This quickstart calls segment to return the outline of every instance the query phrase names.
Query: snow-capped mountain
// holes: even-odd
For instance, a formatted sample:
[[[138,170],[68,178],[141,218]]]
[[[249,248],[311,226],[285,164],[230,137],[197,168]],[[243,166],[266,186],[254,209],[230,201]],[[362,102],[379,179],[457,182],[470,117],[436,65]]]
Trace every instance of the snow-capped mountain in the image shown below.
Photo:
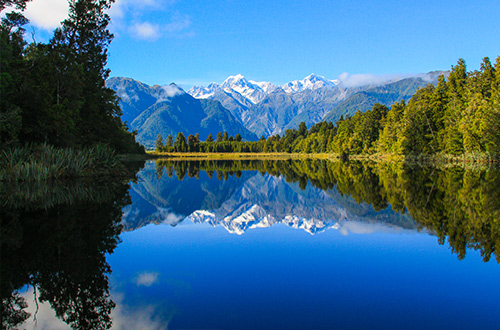
[[[310,75],[301,80],[295,80],[280,86],[275,85],[270,82],[258,82],[251,80],[247,80],[243,75],[239,74],[234,76],[229,76],[222,84],[212,83],[206,87],[202,86],[193,86],[187,93],[196,98],[213,98],[216,94],[222,90],[228,93],[237,92],[248,100],[253,104],[257,104],[258,103],[269,94],[280,88],[287,93],[297,93],[306,90],[313,90],[326,87],[329,88],[334,88],[341,82],[338,80],[329,80],[322,76],[314,74],[310,74]]]
[[[206,87],[202,86],[194,86],[187,92],[191,95],[196,98],[204,99],[208,98],[212,98],[219,92],[223,91],[227,93],[238,93],[253,104],[260,102],[266,95],[276,89],[278,87],[269,82],[262,82],[248,81],[243,75],[239,74],[234,76],[229,76],[222,84],[212,83]]]
[[[296,80],[289,82],[281,87],[285,92],[290,93],[295,93],[300,92],[306,90],[313,90],[326,87],[333,88],[340,84],[340,80],[329,80],[322,76],[314,74],[310,74],[310,75],[301,80]]]
[[[205,99],[213,97],[215,94],[221,90],[220,85],[219,85],[215,83],[210,83],[207,87],[201,86],[193,86],[188,92],[190,95],[196,98],[201,99]]]
[[[254,104],[258,103],[265,97],[267,93],[262,89],[258,83],[249,82],[243,75],[239,74],[238,75],[229,77],[219,86],[223,89],[228,92],[232,90],[237,92],[249,100]]]
[[[145,120],[154,113],[145,111],[155,105],[167,102],[174,98],[194,98],[206,108],[219,107],[219,114],[227,111],[242,126],[239,130],[244,139],[253,140],[261,136],[267,137],[285,132],[289,129],[296,129],[302,121],[309,127],[321,121],[329,121],[334,123],[342,116],[351,116],[357,111],[366,111],[376,103],[386,104],[389,108],[393,103],[403,100],[408,101],[418,88],[424,87],[429,83],[436,83],[438,75],[445,72],[433,72],[374,85],[352,86],[348,87],[343,80],[330,80],[320,75],[312,74],[301,80],[295,80],[281,86],[275,85],[270,82],[259,82],[247,79],[241,74],[228,77],[222,84],[212,83],[207,86],[193,86],[187,93],[175,85],[150,87],[145,84],[124,78],[110,78],[106,85],[115,90],[121,99],[120,105],[124,114],[122,118],[127,121],[132,129],[139,131],[135,119],[141,114]],[[182,126],[176,128],[171,125],[179,122],[179,116],[175,114],[176,120],[169,120],[171,131],[164,133],[175,135],[180,131],[188,133],[182,127],[193,127],[188,132],[217,134],[218,131],[228,131],[228,127],[219,127],[225,122],[214,118],[210,121],[213,125],[209,127],[206,121],[199,129],[200,120],[194,127],[191,122],[198,120],[185,106],[180,108],[184,120]],[[153,130],[148,133],[144,129],[149,145],[153,146],[158,132]],[[149,128],[158,127],[157,121],[163,118],[151,118]],[[252,134],[246,137],[241,132]],[[220,106],[213,101],[220,102]]]

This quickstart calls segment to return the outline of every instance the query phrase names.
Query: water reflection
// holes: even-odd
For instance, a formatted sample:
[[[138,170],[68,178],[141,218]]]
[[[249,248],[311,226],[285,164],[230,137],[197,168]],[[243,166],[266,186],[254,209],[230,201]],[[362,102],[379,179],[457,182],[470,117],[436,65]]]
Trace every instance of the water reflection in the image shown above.
[[[112,271],[106,260],[106,254],[112,253],[118,244],[121,225],[122,208],[131,201],[128,193],[129,185],[122,182],[124,178],[92,182],[39,183],[35,184],[18,183],[14,185],[2,184],[0,188],[1,250],[1,268],[2,328],[12,328],[24,322],[32,313],[27,312],[28,302],[22,294],[23,287],[33,291],[35,306],[39,303],[49,303],[56,316],[74,329],[108,329],[111,324],[111,312],[115,305],[110,296],[108,274]]]
[[[236,238],[245,241],[247,232],[257,228],[286,226],[309,233],[322,248],[332,243],[318,235],[332,228],[343,234],[354,233],[425,231],[437,236],[438,243],[449,245],[460,260],[472,249],[479,250],[485,262],[493,256],[499,261],[496,251],[500,244],[500,172],[493,168],[455,168],[443,169],[392,164],[344,163],[317,160],[253,161],[166,161],[148,162],[129,186],[123,179],[102,181],[0,186],[2,328],[12,328],[37,314],[39,327],[56,328],[51,318],[45,316],[49,309],[69,327],[77,329],[100,329],[128,327],[164,328],[176,307],[163,302],[169,297],[191,297],[190,292],[198,289],[190,281],[191,273],[176,273],[167,268],[160,270],[143,265],[129,265],[128,259],[123,262],[130,269],[133,289],[127,286],[122,293],[119,278],[112,296],[110,292],[110,266],[106,257],[115,251],[123,231],[131,233],[150,224],[162,223],[174,226],[192,223],[222,227],[235,237],[227,246],[237,244]],[[164,290],[167,282],[168,294],[160,296],[158,305],[152,304],[157,285]],[[127,307],[127,297],[141,296],[146,291],[149,295],[140,304],[134,303]],[[283,251],[283,258],[287,256],[286,246],[288,238],[283,238],[278,248],[273,245],[273,251]],[[204,259],[193,267],[201,274],[210,266]],[[190,257],[179,248],[174,250],[181,263]],[[215,252],[229,255],[224,261],[237,259],[230,253],[217,248]],[[268,271],[268,264],[262,264],[261,272],[254,271],[256,276]],[[189,249],[180,234],[176,243]],[[297,265],[291,262],[283,265],[296,272]],[[242,274],[253,271],[238,263]],[[201,245],[196,254],[203,255],[206,247]],[[324,276],[318,270],[310,266],[316,276]],[[222,271],[213,278],[226,278]],[[248,252],[238,246],[240,255]],[[209,261],[214,256],[207,254],[204,258]],[[146,254],[138,259],[148,259]]]
[[[500,171],[495,168],[442,168],[415,166],[399,164],[378,164],[357,162],[345,163],[324,160],[246,161],[210,161],[158,161],[154,168],[151,163],[141,175],[141,182],[132,189],[141,197],[127,210],[126,227],[131,230],[151,222],[163,222],[175,225],[187,218],[195,222],[204,222],[224,226],[228,231],[239,234],[250,228],[270,226],[275,223],[285,223],[296,228],[301,228],[313,234],[332,227],[351,226],[350,221],[365,223],[383,223],[389,226],[410,229],[424,229],[437,235],[440,244],[447,242],[460,259],[464,258],[468,248],[479,249],[485,262],[493,255],[500,261],[495,252],[500,243]]]

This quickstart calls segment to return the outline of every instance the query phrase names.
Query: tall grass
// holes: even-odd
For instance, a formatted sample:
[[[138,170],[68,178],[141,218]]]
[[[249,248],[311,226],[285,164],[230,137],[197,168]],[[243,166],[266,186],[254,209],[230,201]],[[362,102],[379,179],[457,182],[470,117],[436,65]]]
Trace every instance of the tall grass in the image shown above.
[[[46,144],[41,145],[31,145],[3,150],[0,153],[0,181],[37,181],[50,180],[62,178],[73,178],[101,174],[117,174],[124,171],[124,166],[120,163],[114,150],[104,145],[97,145],[93,147],[80,149],[66,148],[59,148]]]

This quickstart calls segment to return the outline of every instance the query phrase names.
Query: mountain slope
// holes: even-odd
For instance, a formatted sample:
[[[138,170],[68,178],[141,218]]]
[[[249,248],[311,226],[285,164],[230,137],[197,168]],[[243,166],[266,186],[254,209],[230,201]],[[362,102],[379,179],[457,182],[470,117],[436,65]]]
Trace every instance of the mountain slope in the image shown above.
[[[425,80],[421,78],[407,78],[384,85],[369,88],[355,93],[349,96],[344,100],[328,112],[323,118],[324,121],[336,123],[341,116],[352,116],[357,110],[364,112],[372,108],[375,103],[383,104],[389,107],[396,102],[403,100],[408,101],[418,89],[424,87],[428,84],[435,81],[429,80]]]
[[[136,117],[140,115],[142,111],[153,105],[157,100],[160,93],[159,86],[151,87],[143,83],[129,78],[113,77],[106,81],[106,87],[113,89],[120,99],[120,106],[123,112],[122,119],[130,124]]]
[[[160,134],[165,138],[170,134],[175,138],[180,131],[187,137],[190,134],[194,134],[199,133],[201,140],[205,140],[210,133],[214,136],[219,132],[227,131],[229,135],[233,135],[240,134],[245,140],[255,140],[256,136],[240,124],[218,101],[205,99],[201,100],[196,99],[185,93],[162,102],[158,102],[141,113],[130,125],[132,130],[137,130],[137,140],[147,147],[153,147],[158,134]]]
[[[247,130],[229,111],[223,107],[219,101],[207,99],[195,99],[174,84],[163,86],[156,85],[151,87],[147,85],[128,78],[110,78],[107,83],[108,87],[114,89],[121,98],[120,103],[123,113],[123,117],[130,121],[130,130],[137,130],[137,141],[149,148],[153,148],[158,134],[165,138],[170,134],[175,138],[180,131],[186,136],[199,133],[201,140],[205,140],[210,133],[214,136],[219,132],[227,131],[229,135],[239,134],[246,140],[257,140],[256,135]]]
[[[295,93],[288,93],[281,89],[276,90],[259,103],[248,109],[252,116],[248,116],[243,123],[250,131],[254,132],[259,136],[263,135],[268,136],[276,134],[280,134],[289,128],[297,128],[300,122],[303,121],[309,126],[320,121],[326,113],[334,108],[337,104],[343,100],[345,94],[339,87],[325,87],[317,89],[307,89],[301,92]]]

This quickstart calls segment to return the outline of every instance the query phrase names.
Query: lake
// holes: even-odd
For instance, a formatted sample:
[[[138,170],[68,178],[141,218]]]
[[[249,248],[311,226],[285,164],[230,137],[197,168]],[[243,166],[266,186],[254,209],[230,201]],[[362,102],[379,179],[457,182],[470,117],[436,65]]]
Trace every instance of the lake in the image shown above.
[[[321,160],[164,161],[128,165],[136,175],[130,180],[95,180],[88,182],[2,186],[0,198],[2,203],[2,321],[5,328],[42,329],[357,329],[500,329],[500,259],[496,252],[500,244],[500,170],[486,167],[457,167],[441,168],[398,164],[344,163]]]

